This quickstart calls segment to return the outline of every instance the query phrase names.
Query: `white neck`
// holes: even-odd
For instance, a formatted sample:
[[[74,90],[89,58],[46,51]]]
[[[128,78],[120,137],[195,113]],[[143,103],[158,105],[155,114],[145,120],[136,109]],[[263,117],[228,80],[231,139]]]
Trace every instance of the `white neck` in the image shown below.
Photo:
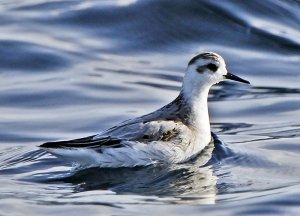
[[[185,101],[189,107],[191,112],[190,113],[189,123],[190,125],[196,132],[199,135],[200,139],[206,142],[209,142],[211,137],[210,124],[209,118],[207,101],[210,85],[204,85],[198,85],[195,89],[195,86],[184,86],[182,90],[182,91]]]

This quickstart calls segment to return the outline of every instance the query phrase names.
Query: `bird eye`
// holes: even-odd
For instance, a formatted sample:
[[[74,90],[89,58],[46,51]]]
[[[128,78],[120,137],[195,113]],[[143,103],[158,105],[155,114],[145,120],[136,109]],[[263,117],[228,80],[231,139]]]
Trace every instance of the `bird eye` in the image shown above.
[[[217,65],[213,64],[214,63],[209,63],[208,65],[207,63],[207,68],[212,71],[215,72],[219,69],[218,68]]]

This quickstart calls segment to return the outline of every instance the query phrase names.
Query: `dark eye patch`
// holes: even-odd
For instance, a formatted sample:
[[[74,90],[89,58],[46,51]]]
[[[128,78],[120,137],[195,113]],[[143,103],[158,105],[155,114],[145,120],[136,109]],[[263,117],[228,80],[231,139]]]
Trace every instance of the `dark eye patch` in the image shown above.
[[[207,64],[207,68],[212,71],[215,72],[218,70],[218,66],[212,63],[208,63],[210,64]]]

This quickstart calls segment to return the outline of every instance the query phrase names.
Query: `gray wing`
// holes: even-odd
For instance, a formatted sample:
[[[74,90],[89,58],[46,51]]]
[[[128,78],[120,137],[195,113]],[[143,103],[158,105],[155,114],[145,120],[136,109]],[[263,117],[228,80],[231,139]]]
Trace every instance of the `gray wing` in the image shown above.
[[[94,139],[97,139],[103,137],[108,136],[123,140],[146,142],[144,143],[155,141],[168,141],[172,138],[176,136],[184,130],[187,127],[181,123],[177,122],[169,121],[151,121],[149,122],[139,122],[123,125],[117,126],[106,131],[100,134],[95,136]]]
[[[116,148],[123,147],[127,141],[131,141],[142,142],[146,144],[155,141],[167,142],[175,138],[178,138],[185,128],[183,124],[172,122],[174,121],[155,121],[151,122],[135,122],[124,124],[119,125],[121,126],[116,126],[110,129],[105,132],[98,135],[91,136],[78,139],[62,141],[44,143],[39,147],[46,148],[91,148],[95,149],[104,148]]]
[[[53,142],[48,142],[41,145],[40,147],[47,148],[105,148],[110,147],[115,148],[122,147],[126,141],[134,141],[146,143],[157,141],[166,142],[171,140],[175,138],[179,139],[183,139],[181,134],[185,134],[189,132],[188,127],[182,123],[176,114],[178,112],[178,108],[176,105],[176,99],[174,102],[154,112],[144,116],[123,122],[97,135],[87,137],[78,139],[72,140]]]

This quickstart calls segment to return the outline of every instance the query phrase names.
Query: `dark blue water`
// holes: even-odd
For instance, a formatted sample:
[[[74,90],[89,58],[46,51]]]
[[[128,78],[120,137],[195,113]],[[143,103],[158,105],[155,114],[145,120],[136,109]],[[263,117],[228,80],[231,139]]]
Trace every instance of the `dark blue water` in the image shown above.
[[[0,4],[0,137],[0,215],[100,215],[136,215],[149,214],[180,215],[184,214],[195,215],[203,214],[220,215],[297,215],[300,211],[300,54],[300,4],[298,0],[228,1],[156,0],[77,1],[3,0]],[[199,158],[186,164],[178,165],[128,169],[93,169],[73,171],[71,165],[38,149],[38,145],[47,141],[76,138],[94,134],[121,121],[153,111],[172,100],[178,93],[186,65],[190,58],[201,51],[212,51],[220,53],[225,59],[230,71],[250,81],[251,87],[230,82],[214,86],[210,93],[209,102],[212,129],[215,135],[215,143],[211,143]]]

